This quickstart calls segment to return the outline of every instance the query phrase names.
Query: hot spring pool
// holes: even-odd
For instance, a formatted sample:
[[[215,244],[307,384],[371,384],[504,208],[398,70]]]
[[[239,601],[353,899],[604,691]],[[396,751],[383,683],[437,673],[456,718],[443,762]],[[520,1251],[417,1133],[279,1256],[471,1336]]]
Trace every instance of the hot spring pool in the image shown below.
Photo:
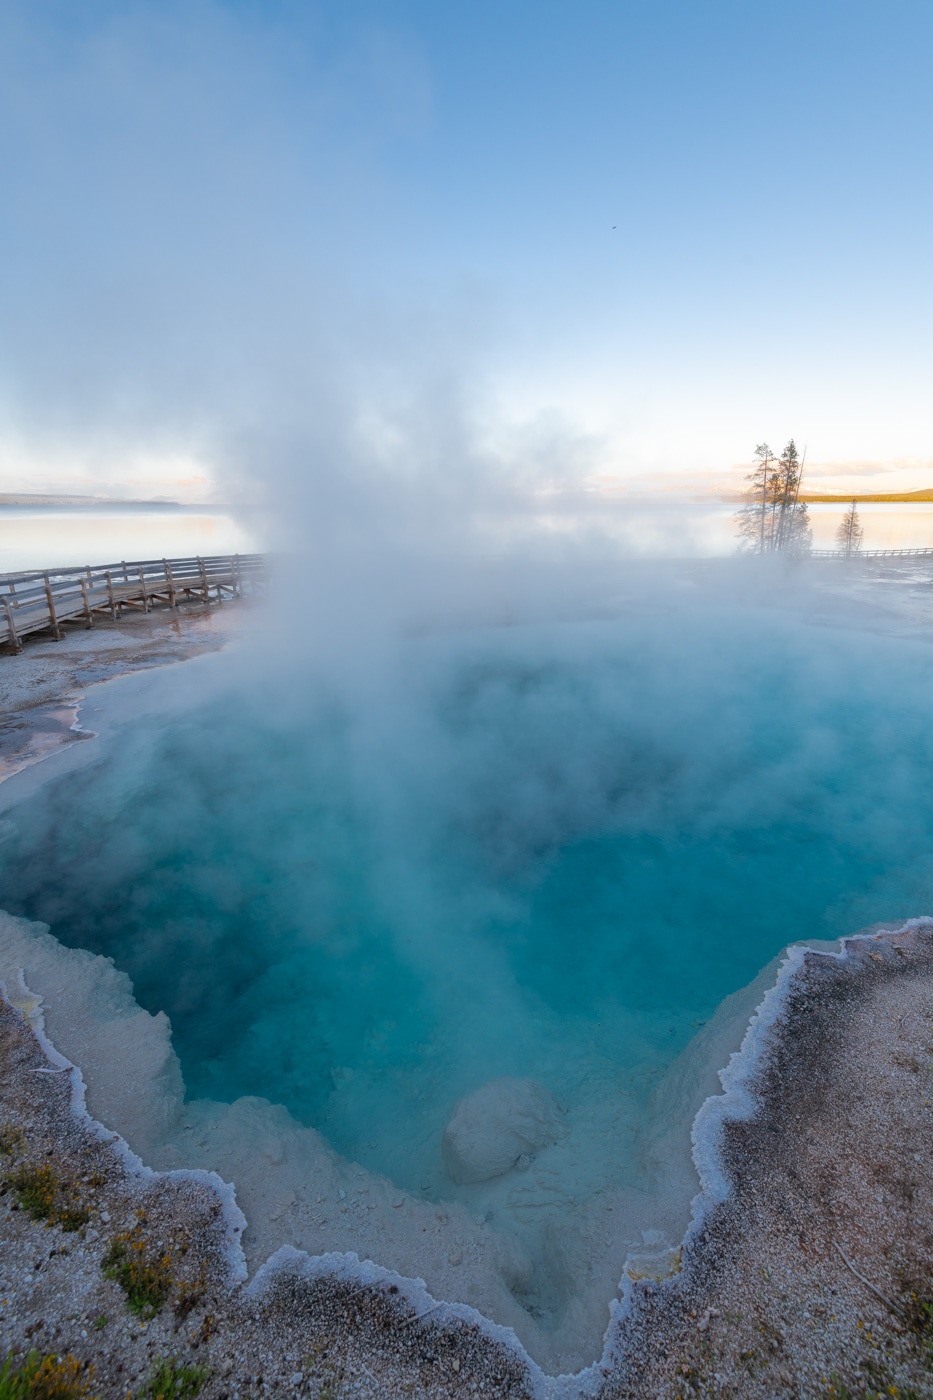
[[[107,954],[129,975],[141,1006],[168,1014],[189,1100],[228,1103],[250,1095],[282,1105],[347,1159],[430,1207],[444,1235],[444,1279],[467,1277],[473,1227],[498,1241],[502,1303],[465,1281],[460,1295],[516,1327],[531,1351],[557,1367],[594,1359],[624,1252],[679,1237],[689,1209],[688,1127],[716,1064],[683,1073],[717,1008],[794,940],[837,937],[870,923],[930,912],[933,881],[933,654],[926,645],[804,624],[749,608],[427,636],[354,670],[352,685],[280,657],[245,651],[113,685],[86,704],[84,723],[95,728],[94,706],[110,707],[105,734],[93,761],[45,783],[12,810],[0,856],[3,908],[45,922],[64,944]],[[492,1178],[454,1181],[441,1142],[457,1100],[502,1077],[535,1081],[558,1104],[558,1130]],[[282,1239],[317,1248],[348,1212],[346,1191],[322,1204],[309,1183],[307,1229],[299,1187],[281,1215]],[[381,1263],[377,1232],[356,1200],[361,1252]],[[728,1049],[736,1048],[751,1004],[744,1003]]]

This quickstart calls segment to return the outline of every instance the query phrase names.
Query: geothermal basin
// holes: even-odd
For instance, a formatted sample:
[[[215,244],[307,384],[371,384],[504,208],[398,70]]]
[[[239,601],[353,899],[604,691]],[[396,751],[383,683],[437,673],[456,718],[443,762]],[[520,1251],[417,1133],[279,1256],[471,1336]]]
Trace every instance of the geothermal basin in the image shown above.
[[[675,1261],[696,1188],[689,1127],[774,975],[775,960],[789,941],[829,938],[929,910],[933,656],[925,643],[726,605],[628,614],[625,618],[422,633],[342,673],[250,646],[91,690],[80,713],[99,740],[5,783],[0,869],[3,976],[15,967],[46,1003],[50,1039],[86,1071],[89,1109],[156,1167],[209,1166],[233,1182],[249,1223],[243,1244],[252,1267],[285,1242],[314,1253],[353,1250],[509,1327],[546,1371],[572,1372],[597,1358],[623,1271],[663,1274]]]

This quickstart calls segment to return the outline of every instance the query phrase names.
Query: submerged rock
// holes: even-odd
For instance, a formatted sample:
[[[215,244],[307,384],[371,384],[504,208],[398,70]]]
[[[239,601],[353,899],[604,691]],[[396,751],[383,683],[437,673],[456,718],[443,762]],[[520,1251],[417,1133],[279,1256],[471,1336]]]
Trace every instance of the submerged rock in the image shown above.
[[[567,1136],[568,1130],[563,1120],[563,1111],[557,1101],[542,1085],[531,1079],[504,1077],[488,1082],[458,1102],[443,1134],[442,1151],[448,1173],[457,1184],[466,1184],[483,1181],[502,1175],[520,1163],[524,1167],[537,1152]]]

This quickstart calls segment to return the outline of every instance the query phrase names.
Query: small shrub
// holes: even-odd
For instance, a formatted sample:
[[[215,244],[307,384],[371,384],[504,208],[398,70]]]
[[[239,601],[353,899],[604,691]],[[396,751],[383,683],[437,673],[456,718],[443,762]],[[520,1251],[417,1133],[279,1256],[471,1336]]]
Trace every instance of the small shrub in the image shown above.
[[[19,1149],[23,1141],[23,1133],[19,1128],[6,1121],[0,1128],[0,1151],[3,1155],[12,1157]]]
[[[90,1219],[88,1211],[72,1200],[73,1187],[68,1182],[59,1181],[50,1165],[37,1166],[25,1163],[4,1178],[5,1184],[13,1190],[21,1207],[36,1221],[42,1220],[59,1226],[67,1232],[75,1232]]]
[[[0,1400],[86,1400],[94,1367],[81,1363],[70,1354],[61,1359],[54,1354],[42,1355],[33,1349],[18,1364],[12,1353],[8,1354],[6,1361],[0,1371]]]
[[[188,1400],[198,1394],[209,1373],[206,1367],[199,1367],[182,1363],[176,1358],[165,1358],[157,1364],[152,1373],[145,1392],[146,1396],[153,1400]]]
[[[922,1292],[912,1289],[904,1301],[903,1310],[905,1321],[912,1332],[928,1341],[933,1343],[933,1297],[925,1296]]]
[[[88,1211],[79,1205],[75,1207],[67,1207],[60,1210],[54,1217],[54,1223],[58,1224],[63,1231],[70,1233],[76,1232],[89,1222],[90,1216]]]
[[[50,1166],[36,1167],[26,1165],[5,1177],[6,1183],[15,1193],[19,1204],[34,1220],[44,1220],[51,1217],[58,1188],[58,1183]]]
[[[173,1307],[175,1317],[178,1322],[184,1321],[203,1300],[206,1292],[206,1267],[202,1265],[199,1275],[194,1280],[178,1282],[177,1293]],[[179,1252],[183,1254],[186,1250],[187,1246],[183,1244]]]
[[[115,1237],[102,1263],[105,1276],[116,1281],[125,1293],[128,1309],[146,1319],[156,1314],[168,1299],[173,1283],[168,1256],[155,1257],[148,1252],[146,1241],[138,1229]]]

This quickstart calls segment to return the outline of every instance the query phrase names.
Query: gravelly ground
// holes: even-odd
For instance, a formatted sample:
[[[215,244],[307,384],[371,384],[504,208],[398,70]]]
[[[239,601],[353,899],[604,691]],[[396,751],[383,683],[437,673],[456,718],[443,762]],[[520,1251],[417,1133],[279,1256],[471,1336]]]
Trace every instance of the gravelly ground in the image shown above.
[[[623,1362],[603,1393],[605,1400],[637,1396],[800,1397],[933,1396],[933,1306],[924,1323],[921,1304],[933,1297],[933,940],[929,930],[852,942],[846,963],[812,954],[796,983],[757,1086],[761,1106],[752,1121],[727,1125],[723,1150],[733,1193],[707,1220],[706,1233],[686,1255],[684,1272],[672,1289],[645,1291],[627,1328]]]
[[[249,599],[221,605],[189,602],[176,609],[159,608],[149,613],[128,613],[115,623],[104,617],[91,630],[82,625],[66,625],[60,642],[44,635],[27,638],[23,651],[17,655],[0,647],[0,780],[84,736],[71,730],[78,700],[89,686],[123,674],[183,660],[203,652],[220,649],[243,620]]]
[[[796,980],[757,1076],[758,1109],[750,1121],[727,1124],[722,1147],[732,1194],[706,1218],[704,1232],[685,1249],[683,1272],[670,1285],[638,1284],[630,1315],[613,1336],[613,1360],[591,1376],[589,1391],[604,1400],[680,1397],[933,1397],[933,1308],[926,1319],[921,1304],[933,1295],[933,936],[927,928],[854,943],[847,962],[812,954]],[[30,1218],[7,1185],[0,1205],[0,1346],[70,1353],[94,1366],[92,1393],[108,1397],[143,1394],[155,1360],[171,1355],[207,1369],[204,1400],[272,1394],[335,1400],[339,1397],[529,1396],[541,1390],[541,1376],[467,1320],[420,1316],[390,1282],[370,1286],[284,1274],[258,1299],[229,1276],[223,1211],[212,1188],[198,1182],[131,1176],[111,1139],[100,1141],[70,1108],[69,1074],[40,1072],[49,1064],[22,1015],[4,1003],[0,1009],[0,1123],[6,1124],[5,1174],[24,1164],[50,1165],[60,1181],[74,1183],[74,1202],[89,1212],[88,1224],[71,1233]],[[163,1259],[172,1281],[165,1303],[145,1324],[128,1310],[123,1292],[101,1267],[115,1238],[123,1235],[149,1260]]]
[[[326,1282],[310,1283],[285,1275],[258,1301],[232,1283],[224,1245],[226,1230],[218,1197],[208,1185],[171,1178],[139,1178],[129,1175],[111,1141],[99,1141],[70,1108],[70,1075],[42,1073],[48,1062],[21,1014],[0,1003],[0,1120],[5,1132],[4,1176],[27,1166],[51,1167],[58,1181],[73,1185],[71,1205],[88,1210],[89,1222],[74,1232],[34,1219],[17,1204],[17,1191],[5,1185],[0,1216],[0,1349],[69,1353],[93,1365],[92,1392],[109,1398],[141,1393],[155,1361],[169,1355],[211,1371],[200,1393],[208,1400],[267,1393],[314,1396],[445,1396],[451,1393],[519,1397],[527,1394],[520,1360],[491,1345],[472,1324],[458,1323],[441,1328],[417,1320],[412,1307],[385,1288]],[[120,1283],[105,1276],[104,1264],[113,1241],[129,1236],[125,1242],[172,1282],[163,1306],[145,1321],[130,1311]]]

